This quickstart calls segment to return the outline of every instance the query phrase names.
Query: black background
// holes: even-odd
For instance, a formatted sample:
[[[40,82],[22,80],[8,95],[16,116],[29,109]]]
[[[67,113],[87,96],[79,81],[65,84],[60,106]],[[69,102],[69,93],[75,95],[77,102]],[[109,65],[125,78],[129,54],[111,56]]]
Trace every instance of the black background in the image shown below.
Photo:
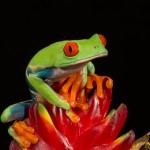
[[[114,82],[112,101],[110,109],[114,108],[116,109],[121,103],[125,103],[128,109],[128,116],[120,135],[132,129],[135,133],[137,138],[138,138],[150,131],[149,114],[150,116],[149,106],[150,97],[149,99],[150,79],[149,68],[150,61],[149,52],[150,50],[149,45],[150,25],[149,27],[150,15],[148,8],[148,3],[143,1],[141,2],[114,1],[100,0],[86,1],[82,3],[77,1],[56,1],[52,3],[46,0],[36,1],[7,2],[0,5],[1,10],[0,15],[0,51],[1,55],[0,62],[1,71],[0,76],[0,114],[8,106],[14,103],[25,100],[30,99],[30,95],[28,89],[25,79],[25,70],[28,63],[35,53],[42,48],[54,42],[66,39],[79,39],[88,38],[95,33],[102,33],[107,39],[107,44],[106,48],[108,49],[109,53],[108,57],[94,60],[93,62],[96,68],[96,73],[100,75],[106,75],[112,78]],[[7,131],[8,128],[13,122],[5,124],[0,123],[0,145],[4,150],[8,149],[11,138]]]

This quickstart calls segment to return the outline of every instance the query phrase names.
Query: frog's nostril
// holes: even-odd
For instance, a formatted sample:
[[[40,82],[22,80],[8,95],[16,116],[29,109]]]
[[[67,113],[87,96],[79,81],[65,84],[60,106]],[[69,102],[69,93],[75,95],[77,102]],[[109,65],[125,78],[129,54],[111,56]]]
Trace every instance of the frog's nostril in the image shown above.
[[[99,33],[99,37],[103,45],[106,46],[107,42],[107,41],[104,35],[100,34]]]

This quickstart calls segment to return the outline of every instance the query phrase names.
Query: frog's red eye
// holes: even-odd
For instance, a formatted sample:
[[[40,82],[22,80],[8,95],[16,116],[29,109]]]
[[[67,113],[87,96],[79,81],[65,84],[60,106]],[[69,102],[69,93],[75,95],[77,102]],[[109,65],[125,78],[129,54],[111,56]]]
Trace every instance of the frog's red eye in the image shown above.
[[[106,38],[104,38],[106,37],[101,34],[99,34],[99,37],[103,45],[106,46],[107,42]]]
[[[76,55],[79,51],[79,49],[77,43],[73,42],[69,42],[67,43],[66,43],[64,47],[64,51],[65,55],[71,57]]]

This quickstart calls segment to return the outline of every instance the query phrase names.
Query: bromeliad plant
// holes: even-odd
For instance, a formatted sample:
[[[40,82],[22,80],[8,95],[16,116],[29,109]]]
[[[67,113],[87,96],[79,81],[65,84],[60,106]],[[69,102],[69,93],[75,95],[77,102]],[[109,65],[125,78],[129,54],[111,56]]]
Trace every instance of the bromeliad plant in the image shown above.
[[[13,138],[9,148],[11,150],[41,150],[39,149],[48,150],[125,150],[129,150],[131,147],[135,139],[135,133],[131,130],[119,137],[118,136],[126,120],[128,112],[126,105],[122,103],[115,111],[115,109],[109,110],[111,102],[112,96],[113,80],[107,76],[99,76],[94,73],[94,67],[90,61],[92,59],[106,55],[107,52],[105,48],[106,42],[105,38],[101,35],[96,34],[87,40],[65,41],[54,44],[41,52],[28,64],[30,64],[27,70],[27,78],[30,85],[32,96],[35,101],[29,102],[31,101],[24,102],[10,106],[3,112],[1,118],[2,122],[7,122],[17,119],[8,130],[9,133]],[[38,61],[43,60],[42,64],[46,65],[47,60],[43,59],[47,51],[51,50],[55,48],[57,52],[63,49],[63,56],[68,57],[65,61],[66,65],[69,59],[69,65],[63,66],[64,59],[60,65],[58,69],[58,63],[51,65],[49,67],[34,66]],[[28,112],[28,116],[25,120],[21,112],[22,109]],[[12,117],[8,112],[13,113]],[[81,51],[86,49],[89,49],[86,51]],[[51,55],[55,57],[52,52]],[[89,54],[90,50],[92,54]],[[87,56],[85,56],[87,51]]]
[[[40,102],[36,102],[30,107],[29,114],[29,118],[26,123],[31,127],[26,127],[23,122],[15,122],[9,130],[10,134],[14,134],[12,129],[13,127],[20,137],[21,138],[12,141],[10,146],[10,150],[20,150],[20,146],[15,142],[18,140],[19,144],[22,136],[27,137],[22,141],[22,145],[29,150],[43,149],[44,150],[79,150],[83,149],[88,150],[129,150],[133,143],[135,138],[134,132],[132,130],[121,136],[117,138],[117,137],[123,126],[125,122],[127,115],[128,111],[126,105],[122,103],[116,110],[112,109],[108,114],[108,112],[111,102],[112,91],[112,87],[113,83],[111,79],[105,76],[98,76],[94,74],[88,77],[88,81],[85,88],[83,88],[85,92],[81,97],[81,92],[79,95],[75,95],[77,100],[75,107],[72,107],[72,116],[69,118],[66,114],[65,110],[61,108],[55,106],[45,101],[43,97],[40,98],[44,104]],[[53,87],[55,91],[60,91],[61,94],[69,99],[69,96],[71,92],[76,93],[77,89],[74,89],[73,85],[79,82],[79,77],[74,79],[74,84],[70,85],[70,82],[75,75],[72,75],[63,86],[58,84]],[[67,93],[66,93],[61,90],[67,86],[71,86],[68,88],[73,90]],[[18,126],[23,126],[24,131],[19,131],[23,129]],[[30,130],[34,130],[34,132],[30,132]],[[78,101],[82,99],[82,101]],[[72,120],[69,119],[72,118]]]

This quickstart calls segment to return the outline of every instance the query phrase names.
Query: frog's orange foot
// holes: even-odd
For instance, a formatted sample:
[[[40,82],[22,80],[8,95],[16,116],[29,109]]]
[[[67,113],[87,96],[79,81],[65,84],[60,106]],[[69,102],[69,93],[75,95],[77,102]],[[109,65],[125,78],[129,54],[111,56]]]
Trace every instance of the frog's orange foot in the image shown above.
[[[14,139],[15,140],[17,141],[22,148],[29,148],[31,144],[36,144],[38,142],[38,138],[35,134],[34,136],[34,128],[27,126],[25,122],[23,121],[17,121],[19,122],[14,122],[14,124],[10,127],[8,131],[9,131],[9,133]]]
[[[105,85],[108,89],[112,89],[113,85],[113,80],[110,78],[106,76],[99,76],[95,74],[92,74],[92,75],[88,77],[87,85],[85,86],[89,89],[92,89],[93,87],[93,83],[95,83],[97,87],[97,93],[98,97],[103,98],[104,98],[103,88],[103,84],[105,84]]]

